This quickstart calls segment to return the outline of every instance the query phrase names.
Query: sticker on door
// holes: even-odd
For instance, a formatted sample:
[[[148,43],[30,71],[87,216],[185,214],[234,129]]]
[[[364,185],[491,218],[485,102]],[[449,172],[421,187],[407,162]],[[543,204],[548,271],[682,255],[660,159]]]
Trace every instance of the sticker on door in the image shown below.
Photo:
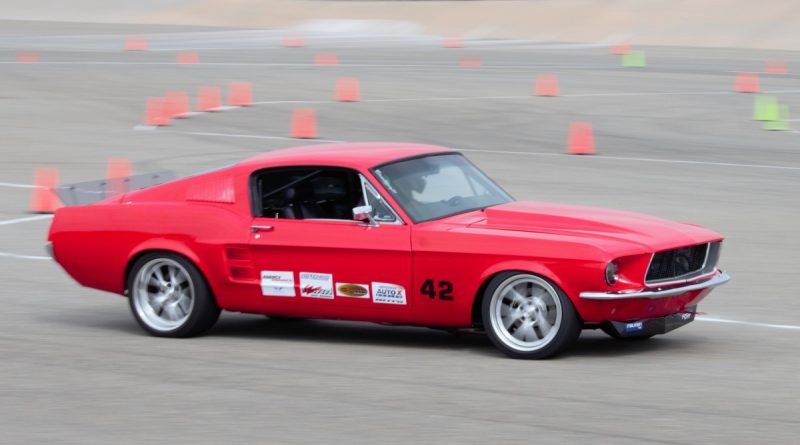
[[[311,272],[300,272],[300,293],[302,297],[330,299],[334,299],[333,280],[332,274],[317,273]]]
[[[336,282],[336,296],[339,297],[363,298],[367,299],[370,298],[369,286],[366,284],[342,283]]]
[[[402,305],[406,305],[406,293],[404,287],[396,284],[377,282],[372,282],[372,298],[374,303],[378,303]]]
[[[292,271],[261,271],[261,283],[262,295],[267,296],[296,297],[296,293],[294,283],[294,276]]]

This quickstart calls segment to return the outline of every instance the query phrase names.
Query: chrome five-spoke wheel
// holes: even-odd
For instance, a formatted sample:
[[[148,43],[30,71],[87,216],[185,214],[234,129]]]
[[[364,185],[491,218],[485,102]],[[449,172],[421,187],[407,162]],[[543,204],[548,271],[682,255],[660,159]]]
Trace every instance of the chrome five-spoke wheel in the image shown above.
[[[519,358],[544,358],[558,353],[570,344],[577,337],[580,327],[572,304],[562,291],[549,281],[539,276],[527,273],[517,273],[507,272],[497,276],[491,281],[484,299],[483,315],[485,327],[490,338],[496,346],[509,355]]]
[[[138,260],[132,269],[128,283],[131,309],[136,319],[142,327],[153,335],[175,337],[183,337],[197,334],[209,328],[217,319],[220,311],[212,297],[203,277],[194,265],[181,256],[165,252],[147,254]]]
[[[184,324],[189,317],[194,304],[194,286],[186,269],[174,260],[166,258],[156,258],[147,263],[140,269],[132,288],[132,296],[135,308],[141,320],[154,330],[163,331],[170,331],[178,328]]]

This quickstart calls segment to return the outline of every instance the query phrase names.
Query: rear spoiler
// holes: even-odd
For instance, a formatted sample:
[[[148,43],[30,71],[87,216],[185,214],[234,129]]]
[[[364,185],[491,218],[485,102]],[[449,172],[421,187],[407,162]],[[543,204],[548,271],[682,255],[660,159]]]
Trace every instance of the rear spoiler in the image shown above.
[[[154,173],[102,180],[89,181],[59,186],[53,189],[65,206],[76,206],[93,204],[114,196],[164,183],[177,179],[177,174],[172,171],[163,171]]]

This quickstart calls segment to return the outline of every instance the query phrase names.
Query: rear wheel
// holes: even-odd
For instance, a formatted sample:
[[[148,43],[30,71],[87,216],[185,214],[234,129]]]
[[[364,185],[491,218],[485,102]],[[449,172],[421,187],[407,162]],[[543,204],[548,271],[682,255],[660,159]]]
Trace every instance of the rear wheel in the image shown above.
[[[539,276],[522,272],[505,272],[493,278],[487,287],[482,306],[482,317],[487,334],[494,345],[510,357],[528,359],[543,359],[557,354],[568,348],[580,335],[581,323],[569,297],[554,284]]]
[[[129,282],[129,302],[134,317],[143,329],[152,335],[164,337],[187,337],[200,334],[211,328],[218,318],[220,311],[201,273],[193,264],[181,256],[165,252],[155,252],[142,256],[132,267]]]

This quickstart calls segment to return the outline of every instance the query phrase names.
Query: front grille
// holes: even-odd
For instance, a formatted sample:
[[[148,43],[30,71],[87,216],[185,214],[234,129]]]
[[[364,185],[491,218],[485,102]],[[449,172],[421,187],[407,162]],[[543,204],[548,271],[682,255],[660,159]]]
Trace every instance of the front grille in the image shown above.
[[[690,278],[694,275],[701,275],[708,269],[706,259],[709,253],[710,243],[686,247],[665,251],[654,253],[644,281],[648,284],[678,279],[683,279]],[[716,258],[718,255],[718,243],[712,243],[716,246],[711,250],[714,250],[714,263],[710,273],[716,265]]]

